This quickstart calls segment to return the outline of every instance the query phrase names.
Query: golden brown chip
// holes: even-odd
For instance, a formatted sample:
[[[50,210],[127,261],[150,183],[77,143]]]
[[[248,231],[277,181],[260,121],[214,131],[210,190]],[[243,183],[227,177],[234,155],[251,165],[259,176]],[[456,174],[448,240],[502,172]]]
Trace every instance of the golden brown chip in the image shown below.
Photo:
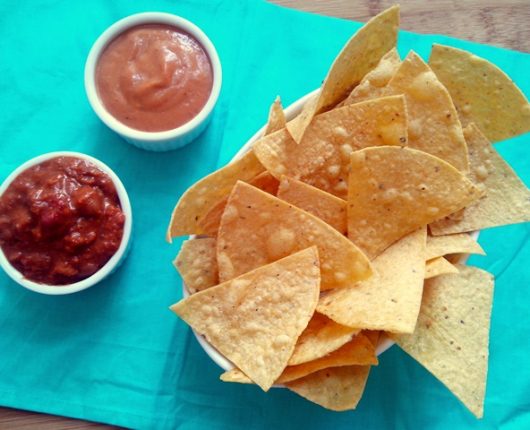
[[[442,85],[434,73],[424,61],[415,53],[411,51],[388,84],[384,93],[385,95],[404,94],[406,98],[407,110],[409,117],[409,126],[408,130],[409,140],[408,147],[421,150],[445,160],[459,170],[464,172],[468,171],[468,153],[460,122],[457,113],[447,89]]]
[[[287,127],[290,134],[297,143],[301,142],[306,129],[313,119],[314,115],[334,106],[348,95],[351,90],[358,84],[364,76],[376,66],[384,54],[396,46],[399,23],[399,6],[396,5],[384,11],[370,20],[349,40],[333,63],[325,79],[318,97],[307,103],[302,112],[293,120],[288,123]]]
[[[228,195],[215,204],[215,205],[197,222],[204,234],[214,237],[217,235],[222,215],[228,200]],[[269,172],[265,171],[248,181],[248,183],[264,191],[273,195],[276,195],[279,185],[279,181],[273,176]]]
[[[298,144],[292,139],[286,130],[281,130],[257,141],[254,145],[254,150],[257,156],[270,173],[279,178],[285,175],[304,182],[345,199],[347,195],[347,184],[349,168],[349,156],[355,150],[371,146],[390,145],[407,145],[407,114],[403,95],[371,100],[339,108],[317,116],[308,128],[303,140]]]
[[[264,135],[267,135],[286,127],[286,119],[284,111],[281,102],[279,95],[275,100],[270,109],[269,113],[268,122],[264,131]]]
[[[432,49],[429,64],[450,93],[464,126],[472,122],[478,126],[489,140],[494,142],[505,139],[530,131],[530,105],[522,92],[504,72],[491,63],[466,51],[451,47],[435,44]]]
[[[429,279],[445,274],[458,273],[458,269],[456,267],[443,257],[437,257],[426,262],[425,273],[425,279]]]
[[[378,347],[379,341],[381,337],[381,331],[375,330],[363,330],[362,333],[363,334],[367,337],[374,346],[376,348]]]
[[[286,384],[287,388],[310,401],[331,410],[340,411],[355,409],[362,396],[370,370],[370,366],[344,366],[320,370],[304,377]]]
[[[426,229],[424,227],[410,234],[390,247],[373,261],[374,275],[370,278],[346,288],[330,291],[322,295],[317,306],[317,310],[340,324],[364,329],[381,330],[403,333],[413,333],[420,307],[424,280],[425,258],[425,245]]]
[[[346,214],[347,202],[331,194],[321,190],[303,182],[285,176],[281,179],[277,197],[298,207],[314,215],[333,227],[343,234],[347,234],[347,223]]]
[[[385,96],[386,86],[399,68],[401,64],[400,58],[396,48],[394,48],[382,57],[378,65],[364,77],[360,83],[340,105],[347,105],[360,102],[369,99]]]
[[[481,246],[475,240],[470,234],[464,233],[456,234],[440,236],[427,236],[426,256],[426,260],[431,260],[437,257],[441,257],[450,254],[456,254],[460,253],[485,255],[485,253]]]
[[[321,262],[322,290],[346,286],[371,275],[370,263],[364,254],[349,240],[320,219],[252,186],[238,181],[231,194],[221,221],[218,235],[217,252],[219,275],[221,282],[232,278],[309,246],[318,245]]]
[[[289,366],[292,366],[315,360],[328,354],[338,349],[351,340],[353,336],[357,335],[360,330],[355,328],[348,327],[341,325],[321,314],[315,312],[308,325],[297,341],[293,354],[289,360]]]
[[[484,271],[473,267],[460,265],[458,274],[445,275],[426,281],[421,311],[415,332],[410,335],[392,335],[398,345],[428,370],[454,393],[475,416],[482,418],[487,375],[489,331],[493,292],[493,276]]]
[[[224,283],[193,295],[172,306],[172,310],[200,334],[205,336],[208,342],[239,368],[266,392],[284,370],[293,351],[298,338],[307,325],[314,311],[318,299],[320,278],[318,253],[316,247],[311,247]]]
[[[337,350],[327,355],[315,360],[295,366],[288,366],[275,383],[282,384],[296,380],[323,369],[335,367],[357,365],[377,365],[378,361],[375,352],[375,348],[368,337],[359,334],[346,344]],[[222,374],[220,378],[223,382],[253,383],[243,372],[236,368]]]
[[[211,238],[202,238],[198,239],[184,241],[180,251],[173,263],[183,279],[185,285],[189,292],[192,294],[218,284],[218,272],[216,256],[216,240]]]
[[[372,259],[397,240],[420,227],[454,212],[477,200],[483,194],[465,176],[448,163],[427,153],[412,149],[387,146],[368,148],[353,153],[351,157],[351,172],[349,180],[348,219],[348,236]]]
[[[205,177],[190,187],[179,200],[173,211],[167,232],[166,238],[170,243],[173,237],[191,234],[202,234],[203,232],[197,223],[218,201],[228,195],[235,184],[237,180],[248,181],[265,170],[252,151],[249,151],[239,159],[216,171]]]
[[[510,166],[506,163],[480,131],[474,124],[469,124],[464,131],[468,144],[470,152],[471,169],[470,178],[480,188],[485,189],[485,195],[474,204],[465,208],[458,218],[449,217],[434,223],[430,226],[431,234],[436,235],[442,235],[479,230],[484,228],[530,221],[530,191],[520,179]]]

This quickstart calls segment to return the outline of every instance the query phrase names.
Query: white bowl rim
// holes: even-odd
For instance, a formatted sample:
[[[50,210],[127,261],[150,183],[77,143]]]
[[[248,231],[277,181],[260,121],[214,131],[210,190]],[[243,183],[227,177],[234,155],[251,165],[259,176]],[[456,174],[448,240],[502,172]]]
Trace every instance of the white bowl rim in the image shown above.
[[[236,367],[233,363],[226,358],[201,335],[193,329],[192,330],[198,342],[210,358],[225,371],[229,371]],[[288,121],[295,117],[302,109],[303,105],[314,95],[320,91],[320,88],[307,94],[290,105],[284,110],[286,118]],[[253,144],[263,135],[266,125],[256,132],[240,149],[231,160],[230,163],[236,161],[251,149]],[[376,355],[379,356],[395,344],[393,340],[383,334],[382,335],[376,348]],[[183,281],[182,284],[183,298],[189,297],[190,293]],[[465,254],[460,260],[460,264],[465,264],[469,256]],[[471,233],[472,237],[477,240],[479,236],[479,230]],[[188,239],[195,239],[198,235],[190,235]],[[278,384],[274,387],[281,387]]]
[[[119,178],[111,168],[101,161],[93,157],[83,153],[71,151],[56,151],[37,156],[25,162],[15,169],[3,182],[0,186],[0,197],[17,176],[27,169],[45,161],[62,156],[69,157],[75,157],[89,161],[95,165],[110,177],[116,189],[122,210],[125,216],[125,222],[120,246],[113,256],[95,273],[87,278],[71,284],[57,286],[38,283],[25,278],[23,274],[13,267],[6,257],[0,246],[0,265],[11,279],[20,285],[35,292],[50,295],[62,295],[74,293],[88,288],[98,283],[111,273],[125,254],[130,239],[132,227],[132,211],[128,195],[124,186]]]
[[[114,23],[103,32],[94,43],[90,51],[85,64],[84,77],[85,90],[90,104],[94,111],[104,124],[117,133],[127,138],[145,142],[162,143],[185,135],[199,126],[207,119],[215,106],[220,93],[222,82],[222,68],[218,54],[213,44],[206,34],[197,26],[188,20],[173,14],[162,12],[142,12],[125,17]],[[132,27],[146,24],[166,24],[180,29],[192,35],[201,45],[205,50],[210,60],[213,73],[213,83],[210,95],[205,105],[197,115],[183,125],[173,129],[155,132],[142,131],[130,127],[120,122],[107,111],[99,97],[95,80],[95,75],[97,63],[101,54],[108,44],[120,34]]]

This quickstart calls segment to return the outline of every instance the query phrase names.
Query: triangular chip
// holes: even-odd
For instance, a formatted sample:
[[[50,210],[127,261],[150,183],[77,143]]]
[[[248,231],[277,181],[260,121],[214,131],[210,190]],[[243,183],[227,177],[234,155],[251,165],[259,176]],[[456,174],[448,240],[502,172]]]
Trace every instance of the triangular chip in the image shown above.
[[[483,194],[465,176],[445,161],[424,152],[412,149],[387,146],[368,148],[353,153],[351,157],[351,171],[349,183],[348,214],[348,236],[372,259],[397,240],[420,227],[454,212],[477,200]]]
[[[270,108],[268,122],[264,131],[264,135],[267,135],[277,131],[285,127],[286,125],[286,119],[284,111],[281,102],[279,95],[273,103]]]
[[[359,328],[404,333],[413,333],[420,307],[424,280],[425,258],[425,245],[426,229],[424,228],[410,234],[390,247],[373,261],[374,275],[370,278],[349,287],[327,292],[322,295],[317,306],[318,312],[324,314],[340,324]]]
[[[476,417],[482,418],[487,375],[489,332],[493,292],[493,276],[484,271],[473,267],[460,265],[458,274],[445,275],[430,280],[426,282],[420,315],[415,332],[411,335],[392,336],[398,345],[428,370],[454,393]]]
[[[221,221],[218,235],[217,254],[220,281],[225,281],[260,266],[271,262],[304,248],[314,245],[318,246],[321,263],[322,290],[350,285],[358,280],[365,279],[371,275],[370,263],[364,254],[349,240],[320,219],[252,186],[238,181],[231,194]]]
[[[203,232],[197,223],[218,201],[228,195],[236,182],[239,180],[248,181],[265,170],[252,151],[249,151],[239,159],[216,171],[205,177],[190,187],[179,200],[172,213],[170,223],[166,235],[166,239],[170,242],[173,237],[191,234],[202,234]]]
[[[358,365],[377,365],[378,361],[375,352],[375,348],[368,337],[359,334],[346,344],[337,350],[321,358],[305,363],[299,365],[286,367],[282,374],[275,383],[282,384],[296,380],[323,369],[345,366]],[[220,378],[223,382],[253,383],[243,372],[236,368],[222,374]]]
[[[232,280],[191,296],[172,306],[171,309],[200,334],[205,336],[208,342],[239,368],[264,390],[268,390],[283,371],[293,351],[298,338],[307,325],[314,311],[318,299],[320,278],[318,253],[316,247],[311,247],[271,264],[259,268]]]
[[[485,252],[475,239],[470,234],[464,233],[456,234],[440,236],[427,236],[426,256],[426,260],[430,260],[435,258],[444,256],[448,254],[456,254],[460,253],[485,255]]]
[[[425,273],[425,279],[430,279],[441,275],[454,273],[458,273],[458,269],[456,267],[443,257],[437,257],[426,262]]]
[[[222,215],[225,209],[226,204],[228,200],[228,195],[216,203],[198,222],[199,225],[204,234],[214,237],[217,235]],[[273,195],[276,195],[279,185],[279,181],[267,171],[265,171],[248,181],[248,183],[264,191]]]
[[[386,90],[386,86],[399,68],[401,64],[400,58],[396,48],[394,48],[382,57],[378,65],[364,77],[359,85],[355,87],[348,97],[340,105],[347,105],[357,103],[365,100],[383,96]]]
[[[363,330],[362,333],[364,335],[369,339],[374,346],[376,349],[378,345],[381,337],[381,331],[377,330]]]
[[[460,122],[457,113],[447,89],[442,85],[434,73],[424,61],[415,53],[411,51],[388,84],[384,95],[405,94],[409,121],[408,135],[409,139],[409,147],[421,150],[436,156],[446,161],[459,170],[464,172],[468,170],[468,153]]]
[[[530,105],[522,92],[504,72],[493,64],[466,51],[451,47],[435,44],[432,49],[429,64],[440,80],[448,90],[458,111],[462,122],[464,126],[472,122],[478,126],[489,140],[494,142],[505,139],[530,131]]]
[[[431,234],[436,235],[441,235],[472,231],[503,225],[530,221],[530,191],[511,168],[496,151],[480,131],[474,124],[469,124],[464,131],[468,143],[470,154],[471,168],[470,177],[473,182],[486,190],[486,195],[474,204],[465,208],[463,212],[455,220],[451,217],[438,221],[430,226]]]
[[[277,178],[285,175],[300,180],[344,199],[347,195],[347,183],[349,168],[349,155],[355,150],[371,146],[390,145],[407,145],[407,114],[403,95],[371,100],[335,109],[317,116],[308,128],[303,140],[297,145],[285,129],[279,131],[257,141],[254,145],[254,150],[261,163]]]
[[[182,277],[185,285],[188,290],[192,294],[218,284],[218,272],[216,254],[216,240],[211,238],[202,238],[198,239],[184,241],[180,251],[173,263],[176,268]]]
[[[308,325],[297,341],[293,354],[289,360],[289,366],[296,365],[315,360],[328,354],[338,349],[351,340],[353,336],[357,335],[360,330],[355,328],[348,327],[341,325],[321,314],[315,312]]]
[[[298,207],[314,215],[333,227],[343,234],[347,234],[347,223],[346,214],[347,202],[331,194],[300,181],[285,176],[281,179],[277,197]]]
[[[287,388],[310,401],[330,410],[341,411],[355,409],[362,396],[370,370],[370,366],[344,366],[320,370],[307,376],[286,384]]]
[[[393,6],[373,18],[367,23],[349,40],[333,63],[325,79],[318,97],[306,104],[301,114],[287,124],[288,131],[296,142],[300,143],[307,128],[315,114],[322,112],[335,105],[347,96],[350,91],[360,82],[363,77],[377,65],[383,55],[396,46],[399,23],[399,6]]]

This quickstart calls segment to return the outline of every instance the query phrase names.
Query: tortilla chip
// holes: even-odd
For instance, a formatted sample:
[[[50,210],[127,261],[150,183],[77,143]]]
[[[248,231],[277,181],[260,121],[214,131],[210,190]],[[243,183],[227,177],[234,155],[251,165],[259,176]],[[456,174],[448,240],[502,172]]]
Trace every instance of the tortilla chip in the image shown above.
[[[302,182],[285,176],[281,179],[277,197],[306,211],[319,218],[343,234],[347,234],[347,221],[346,216],[347,202],[331,194]]]
[[[340,411],[355,409],[362,396],[370,370],[370,366],[344,366],[320,370],[305,377],[285,384],[290,390],[312,402],[331,410]]]
[[[218,284],[218,270],[216,256],[216,240],[211,238],[201,238],[197,239],[184,241],[180,251],[173,263],[175,267],[180,274],[188,291],[192,294]]]
[[[171,243],[173,237],[191,234],[200,234],[204,233],[197,223],[220,199],[228,195],[235,183],[239,180],[248,181],[265,170],[252,151],[249,151],[239,159],[214,172],[197,182],[188,189],[179,200],[172,213],[170,222],[165,239]]]
[[[217,235],[222,215],[225,209],[228,199],[228,195],[216,203],[198,222],[198,223],[204,234],[214,237]],[[249,181],[248,183],[264,191],[273,195],[276,195],[279,185],[279,181],[268,172],[266,171],[261,173]]]
[[[314,245],[318,246],[321,263],[321,290],[346,286],[371,275],[371,267],[367,258],[352,242],[318,218],[256,188],[243,182],[238,182],[232,192],[221,220],[218,236],[217,253],[220,280],[222,282],[283,257],[301,249]]]
[[[464,130],[465,136],[468,142],[470,153],[471,168],[470,179],[481,188],[486,190],[486,195],[474,204],[465,208],[459,218],[455,219],[451,217],[438,221],[430,226],[431,234],[436,235],[441,235],[472,231],[503,225],[526,222],[530,221],[530,191],[511,168],[495,150],[489,142],[474,124],[469,124]]]
[[[351,154],[351,172],[349,180],[348,221],[348,236],[373,259],[398,239],[422,226],[456,211],[478,199],[483,194],[465,176],[445,161],[418,150],[388,146],[382,147],[366,148]]]
[[[364,329],[381,330],[402,333],[413,333],[420,307],[424,281],[425,259],[425,247],[426,229],[424,227],[410,234],[390,247],[373,261],[374,275],[370,278],[349,287],[328,292],[322,295],[317,306],[317,311],[327,316],[342,325]]]
[[[349,40],[333,63],[323,84],[319,96],[305,105],[303,111],[293,120],[287,124],[287,129],[295,142],[300,143],[308,126],[315,115],[324,111],[334,106],[348,95],[351,90],[360,82],[362,78],[376,66],[384,54],[396,46],[399,23],[399,6],[395,5],[374,17],[367,23]]]
[[[359,85],[355,87],[348,97],[340,105],[347,105],[357,103],[369,99],[380,97],[385,95],[386,88],[385,87],[398,70],[401,64],[401,60],[395,47],[382,57],[378,65],[364,77]]]
[[[430,260],[450,254],[456,254],[460,253],[486,255],[481,246],[475,240],[472,236],[466,233],[457,234],[440,236],[427,236],[426,256],[426,260]]]
[[[411,51],[388,84],[384,95],[404,94],[406,98],[407,110],[409,117],[409,126],[408,130],[409,140],[409,147],[421,150],[443,159],[459,170],[464,172],[468,171],[468,153],[459,118],[447,89],[442,85],[428,65],[415,53]]]
[[[286,119],[280,97],[278,96],[273,103],[270,108],[269,113],[268,122],[264,131],[264,135],[267,135],[286,127]]]
[[[238,367],[266,392],[285,368],[293,351],[298,338],[307,325],[314,311],[318,299],[320,279],[318,251],[316,247],[311,247],[273,263],[259,268],[232,280],[193,295],[173,305],[171,309],[200,334],[205,336],[208,342]]]
[[[323,369],[345,366],[358,365],[377,365],[378,361],[375,352],[375,347],[366,336],[359,334],[346,344],[337,350],[325,356],[313,361],[294,366],[287,366],[275,384],[284,384],[296,380]],[[252,383],[252,381],[238,369],[233,369],[222,374],[220,379],[225,382]]]
[[[285,129],[258,140],[254,145],[254,151],[259,159],[271,174],[280,179],[284,175],[297,179],[344,199],[347,195],[347,183],[349,168],[349,155],[355,150],[371,146],[388,145],[407,145],[407,114],[403,95],[371,100],[335,109],[317,116],[308,128],[303,140],[297,145]]]
[[[489,273],[474,267],[458,265],[459,273],[437,277],[426,282],[420,315],[415,332],[411,335],[392,335],[398,345],[428,370],[454,393],[477,418],[482,418],[487,375],[489,332],[493,292],[493,277]]]
[[[489,62],[468,52],[455,48],[435,44],[432,49],[429,63],[436,75],[449,91],[464,126],[472,122],[476,124],[489,140],[494,142],[506,139],[530,131],[530,105],[522,92],[501,69]]]
[[[350,341],[353,337],[359,333],[359,329],[343,326],[323,315],[315,312],[307,327],[298,339],[293,354],[289,360],[289,366],[293,366],[315,360],[324,356],[338,349]]]
[[[374,347],[377,348],[379,341],[381,337],[381,331],[375,330],[363,330],[362,333],[364,335],[368,338]]]
[[[445,274],[458,273],[458,269],[446,259],[442,257],[438,257],[433,259],[426,262],[425,273],[425,279],[429,279]]]

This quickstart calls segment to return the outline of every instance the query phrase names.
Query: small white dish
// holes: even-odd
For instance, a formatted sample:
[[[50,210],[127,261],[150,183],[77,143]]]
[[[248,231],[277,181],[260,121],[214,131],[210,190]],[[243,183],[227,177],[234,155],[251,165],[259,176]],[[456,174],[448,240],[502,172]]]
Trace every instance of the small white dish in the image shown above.
[[[201,29],[189,21],[173,14],[157,12],[146,12],[129,16],[116,22],[101,34],[92,47],[86,61],[84,76],[85,88],[88,99],[94,111],[107,126],[121,136],[128,142],[142,149],[154,151],[165,151],[179,148],[191,142],[201,134],[208,124],[213,110],[219,96],[222,82],[222,69],[218,54],[213,44]],[[98,94],[95,77],[97,64],[101,54],[108,44],[119,35],[130,28],[146,24],[164,24],[179,28],[193,36],[203,47],[211,62],[213,73],[213,86],[209,97],[205,105],[199,113],[188,122],[174,129],[156,132],[141,131],[130,127],[120,122],[106,110]]]
[[[0,197],[17,176],[27,169],[38,164],[51,159],[62,156],[79,158],[91,162],[110,177],[116,189],[122,210],[125,216],[125,222],[120,246],[113,256],[109,259],[105,265],[92,275],[80,281],[70,284],[57,286],[38,283],[25,278],[23,274],[13,267],[7,259],[0,246],[0,265],[7,275],[18,284],[30,290],[40,293],[50,295],[62,295],[74,293],[88,288],[96,284],[104,279],[116,269],[127,255],[130,240],[132,225],[132,211],[128,195],[121,181],[115,173],[105,164],[97,159],[82,153],[66,151],[54,152],[41,155],[27,161],[14,170],[4,181],[0,186]]]

